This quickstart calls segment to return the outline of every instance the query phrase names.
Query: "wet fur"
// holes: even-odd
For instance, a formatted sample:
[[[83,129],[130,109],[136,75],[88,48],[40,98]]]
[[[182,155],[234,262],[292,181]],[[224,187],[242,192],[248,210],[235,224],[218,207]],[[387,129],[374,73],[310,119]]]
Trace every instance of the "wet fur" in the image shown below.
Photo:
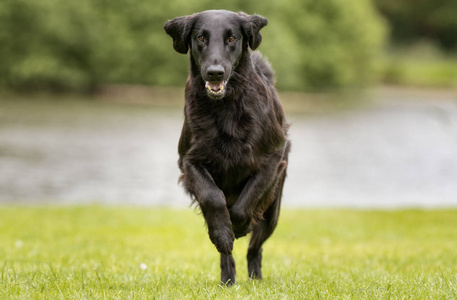
[[[290,147],[287,137],[288,126],[274,86],[273,72],[269,64],[264,60],[259,52],[251,52],[249,48],[254,49],[258,47],[262,39],[260,29],[267,24],[267,20],[261,16],[223,11],[209,11],[175,19],[166,23],[165,29],[173,38],[173,44],[176,51],[185,54],[190,47],[191,53],[191,67],[185,90],[184,122],[178,147],[179,157],[178,165],[182,173],[180,180],[185,190],[200,207],[206,222],[210,239],[221,254],[221,283],[230,285],[234,283],[236,271],[232,253],[234,239],[244,236],[252,231],[248,254],[248,270],[250,278],[262,278],[261,268],[262,244],[272,233],[277,224]],[[196,61],[192,38],[195,24],[199,24],[210,30],[219,26],[232,26],[233,31],[243,33],[242,41],[236,46],[242,48],[229,50],[216,49],[222,51],[238,51],[241,55],[231,62],[221,61],[222,65],[230,63],[231,72],[223,99],[211,99],[205,89],[205,74],[202,70],[202,65],[207,62]],[[214,22],[214,15],[225,22]],[[229,47],[221,45],[216,47]]]

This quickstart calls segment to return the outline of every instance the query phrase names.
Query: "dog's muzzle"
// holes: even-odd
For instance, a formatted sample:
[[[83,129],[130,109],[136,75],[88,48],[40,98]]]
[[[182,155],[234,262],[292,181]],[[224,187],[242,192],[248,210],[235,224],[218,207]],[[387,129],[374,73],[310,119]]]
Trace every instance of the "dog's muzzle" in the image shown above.
[[[225,96],[227,88],[227,80],[223,80],[225,81],[205,81],[205,88],[207,92],[208,97],[212,99],[221,99]]]
[[[210,95],[217,96],[221,96],[225,91],[227,81],[206,81],[205,87]]]

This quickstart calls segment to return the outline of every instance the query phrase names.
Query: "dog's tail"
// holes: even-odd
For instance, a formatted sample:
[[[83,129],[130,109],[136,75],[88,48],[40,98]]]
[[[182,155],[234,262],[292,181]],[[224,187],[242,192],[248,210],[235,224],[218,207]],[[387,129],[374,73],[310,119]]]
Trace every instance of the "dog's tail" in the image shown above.
[[[262,55],[259,51],[255,51],[251,53],[251,60],[257,73],[258,73],[262,74],[269,84],[274,85],[275,83],[275,74],[268,60],[264,57]]]

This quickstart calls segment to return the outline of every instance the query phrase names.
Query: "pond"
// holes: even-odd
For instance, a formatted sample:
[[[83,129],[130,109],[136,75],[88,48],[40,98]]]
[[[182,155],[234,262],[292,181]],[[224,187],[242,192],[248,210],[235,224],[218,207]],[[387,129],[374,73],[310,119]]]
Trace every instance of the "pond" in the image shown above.
[[[48,100],[44,97],[28,101],[22,98],[3,96],[0,102],[0,204],[100,204],[187,207],[191,203],[178,184],[177,145],[183,118],[181,107],[159,107],[152,105],[125,104],[81,99]],[[370,105],[330,113],[308,114],[289,112],[290,136],[293,143],[283,201],[285,207],[345,207],[366,208],[433,207],[457,207],[457,101],[454,93],[401,93],[378,89],[370,98]]]

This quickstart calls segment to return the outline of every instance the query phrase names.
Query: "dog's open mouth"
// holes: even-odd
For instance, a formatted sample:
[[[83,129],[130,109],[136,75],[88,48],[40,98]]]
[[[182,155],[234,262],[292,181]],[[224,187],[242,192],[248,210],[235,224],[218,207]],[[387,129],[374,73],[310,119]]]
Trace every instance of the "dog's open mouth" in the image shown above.
[[[227,82],[228,81],[219,81],[221,82],[215,81],[206,81],[205,87],[210,95],[213,96],[218,97],[216,96],[221,96],[224,94]]]

